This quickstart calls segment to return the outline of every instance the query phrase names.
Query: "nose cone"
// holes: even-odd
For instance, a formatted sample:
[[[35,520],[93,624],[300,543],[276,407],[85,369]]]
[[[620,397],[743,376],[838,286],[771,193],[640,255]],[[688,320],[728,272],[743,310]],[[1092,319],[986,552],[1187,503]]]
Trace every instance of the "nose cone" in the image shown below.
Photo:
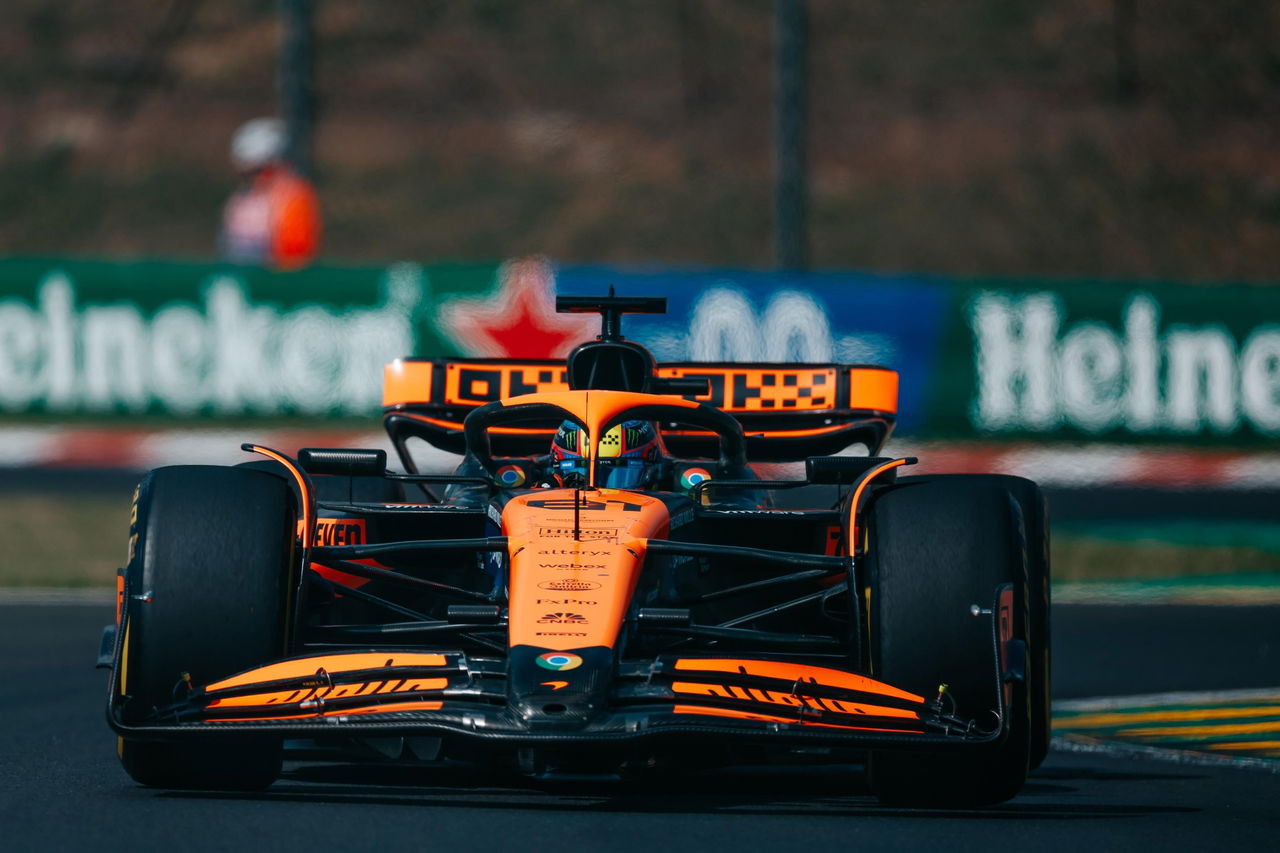
[[[612,649],[599,647],[560,651],[554,651],[518,645],[510,650],[508,677],[508,702],[512,713],[530,729],[578,729],[584,727],[603,709],[612,676],[614,658]]]
[[[667,537],[671,517],[662,501],[640,493],[610,490],[562,490],[542,491],[513,498],[503,510],[502,526],[510,548],[508,700],[512,713],[531,728],[573,729],[582,727],[603,709],[614,668],[616,646],[643,566],[647,539]]]
[[[655,497],[628,491],[554,489],[516,496],[503,509],[502,528],[510,551],[509,616],[509,646],[527,646],[547,651],[615,646],[643,566],[647,539],[667,537],[671,517],[664,503]]]

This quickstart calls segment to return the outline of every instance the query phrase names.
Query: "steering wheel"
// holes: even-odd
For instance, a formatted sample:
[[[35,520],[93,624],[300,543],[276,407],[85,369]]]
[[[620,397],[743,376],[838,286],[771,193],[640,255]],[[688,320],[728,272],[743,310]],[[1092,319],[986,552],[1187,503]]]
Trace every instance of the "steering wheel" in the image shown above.
[[[624,420],[643,420],[661,422],[674,422],[711,431],[719,437],[719,456],[717,463],[721,470],[735,471],[747,465],[746,443],[741,424],[732,416],[714,407],[703,404],[691,407],[655,403],[632,407],[601,426],[605,430]],[[567,420],[586,426],[564,409],[554,404],[537,402],[504,405],[501,400],[482,405],[467,415],[464,422],[464,433],[468,452],[495,478],[499,467],[519,461],[493,456],[489,429],[496,426],[509,426],[522,422],[558,423]]]

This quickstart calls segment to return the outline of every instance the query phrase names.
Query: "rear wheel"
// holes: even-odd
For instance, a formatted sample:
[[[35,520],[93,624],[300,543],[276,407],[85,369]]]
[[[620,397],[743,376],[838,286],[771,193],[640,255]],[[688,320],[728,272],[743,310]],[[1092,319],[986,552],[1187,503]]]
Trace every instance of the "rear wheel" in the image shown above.
[[[125,571],[126,613],[118,681],[120,708],[125,721],[135,723],[154,718],[157,710],[183,697],[185,676],[200,686],[277,658],[284,652],[292,581],[290,566],[294,536],[293,500],[287,482],[264,472],[233,468],[182,466],[151,471],[139,487],[131,530],[131,559]],[[118,746],[123,767],[139,783],[156,787],[254,789],[269,786],[280,772],[280,739],[252,740],[214,738],[173,742],[121,739]]]
[[[870,588],[870,650],[873,673],[880,679],[932,699],[946,683],[958,715],[988,730],[997,725],[998,696],[991,617],[972,615],[972,605],[992,609],[999,589],[1008,585],[1013,591],[1013,640],[1007,653],[1024,655],[1030,620],[1022,513],[1004,478],[955,475],[926,478],[905,478],[877,495],[869,513],[870,545],[867,556],[867,582]],[[989,745],[944,752],[879,751],[871,753],[868,765],[871,788],[883,802],[898,805],[945,807],[977,807],[1001,802],[1015,796],[1026,779],[1031,747],[1030,689],[1025,680],[1013,682],[1002,738]]]

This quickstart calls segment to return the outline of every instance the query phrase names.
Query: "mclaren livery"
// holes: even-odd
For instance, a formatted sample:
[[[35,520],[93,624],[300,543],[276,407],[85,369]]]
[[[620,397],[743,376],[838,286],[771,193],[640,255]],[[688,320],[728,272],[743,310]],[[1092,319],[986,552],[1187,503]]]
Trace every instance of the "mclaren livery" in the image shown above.
[[[235,467],[177,466],[150,471],[134,493],[127,565],[119,572],[117,620],[105,630],[101,661],[111,668],[108,716],[125,770],[141,784],[177,788],[261,788],[277,779],[283,757],[360,755],[404,762],[473,761],[514,767],[534,776],[614,777],[658,767],[752,760],[863,756],[874,794],[887,803],[968,808],[1013,798],[1048,749],[1048,570],[1045,501],[1031,481],[997,475],[902,476],[915,459],[877,456],[894,425],[897,373],[875,366],[828,364],[657,364],[647,350],[621,336],[622,314],[665,310],[664,299],[560,297],[558,311],[600,313],[603,332],[561,362],[407,358],[386,367],[383,419],[404,473],[391,473],[383,450],[303,448],[296,457],[248,443],[255,460]],[[462,456],[452,475],[419,474],[414,451],[422,442]],[[771,480],[767,471],[802,470],[805,476]]]

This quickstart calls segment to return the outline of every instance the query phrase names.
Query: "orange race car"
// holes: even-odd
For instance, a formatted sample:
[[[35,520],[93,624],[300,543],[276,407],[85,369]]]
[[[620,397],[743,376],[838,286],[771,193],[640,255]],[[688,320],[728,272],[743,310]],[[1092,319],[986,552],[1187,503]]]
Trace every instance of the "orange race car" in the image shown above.
[[[265,458],[236,467],[176,466],[149,472],[134,494],[127,566],[120,573],[117,621],[104,635],[104,657],[111,665],[109,717],[126,771],[141,784],[181,788],[257,788],[278,778],[285,744],[353,750],[400,761],[467,760],[504,763],[536,776],[615,776],[654,766],[799,756],[848,760],[851,751],[865,755],[872,789],[884,802],[969,807],[1012,798],[1047,751],[1049,712],[1048,566],[1045,503],[1035,483],[1010,476],[897,476],[916,460],[876,456],[895,423],[897,374],[881,367],[828,364],[656,364],[648,351],[620,335],[622,314],[665,310],[665,299],[560,297],[557,310],[601,313],[603,332],[561,362],[408,358],[387,366],[385,424],[407,473],[389,473],[383,450],[303,449],[295,459],[266,447],[243,445]],[[420,441],[464,456],[453,475],[418,474],[413,449]],[[804,462],[804,478],[764,479],[753,464]],[[870,456],[834,455],[856,444]]]

